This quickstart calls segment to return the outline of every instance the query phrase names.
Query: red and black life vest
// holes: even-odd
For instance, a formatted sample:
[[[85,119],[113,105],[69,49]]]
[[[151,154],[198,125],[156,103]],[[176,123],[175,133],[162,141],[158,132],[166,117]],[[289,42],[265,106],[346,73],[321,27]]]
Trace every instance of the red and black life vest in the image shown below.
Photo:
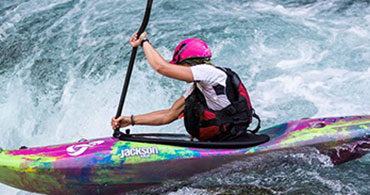
[[[214,86],[217,95],[226,95],[231,104],[220,111],[215,111],[209,108],[208,107],[204,96],[195,83],[194,84],[194,89],[190,96],[185,99],[184,120],[185,126],[188,133],[201,141],[216,141],[229,140],[244,134],[248,131],[247,129],[252,121],[253,116],[258,119],[258,124],[256,129],[250,132],[256,133],[260,127],[260,118],[254,113],[249,96],[246,89],[237,74],[229,68],[224,68],[216,67],[227,74],[226,87],[220,86]]]

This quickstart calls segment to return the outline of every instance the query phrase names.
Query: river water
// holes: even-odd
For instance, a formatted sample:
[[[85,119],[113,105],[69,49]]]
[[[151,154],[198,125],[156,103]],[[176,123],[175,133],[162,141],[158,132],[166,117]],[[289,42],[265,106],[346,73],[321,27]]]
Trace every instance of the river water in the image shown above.
[[[213,63],[220,66],[227,66],[239,73],[249,92],[254,106],[263,120],[263,128],[295,119],[314,117],[361,115],[370,113],[369,89],[370,77],[370,1],[330,0],[253,0],[249,1],[233,0],[206,0],[200,1],[156,0],[153,5],[151,20],[147,29],[149,39],[166,60],[170,60],[174,49],[179,42],[186,38],[195,37],[205,40],[213,51]],[[0,146],[4,148],[17,148],[22,145],[41,146],[76,141],[82,138],[106,137],[111,135],[110,119],[115,114],[131,51],[127,40],[138,28],[142,19],[146,2],[141,0],[0,0],[0,129]],[[308,148],[301,151],[285,151],[236,162],[205,174],[181,181],[170,181],[161,187],[150,189],[145,193],[186,194],[243,193],[266,194],[369,194],[370,160],[369,155],[339,166],[333,166],[326,156],[320,154],[314,149]],[[144,59],[143,51],[139,49],[123,114],[138,114],[170,107],[175,100],[181,96],[186,88],[186,83],[164,78],[151,69]],[[184,132],[183,122],[179,120],[170,125],[158,127],[133,127],[133,132]],[[30,194],[1,184],[0,194]]]

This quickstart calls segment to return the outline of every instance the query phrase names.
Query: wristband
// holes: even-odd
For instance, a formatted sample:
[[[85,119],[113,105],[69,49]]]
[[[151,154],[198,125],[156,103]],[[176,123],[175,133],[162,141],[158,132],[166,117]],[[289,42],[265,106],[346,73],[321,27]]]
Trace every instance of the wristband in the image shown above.
[[[141,46],[142,48],[144,43],[145,42],[149,42],[149,40],[147,39],[143,39],[140,44]]]
[[[135,115],[131,115],[131,125],[134,126],[135,125],[134,116]]]

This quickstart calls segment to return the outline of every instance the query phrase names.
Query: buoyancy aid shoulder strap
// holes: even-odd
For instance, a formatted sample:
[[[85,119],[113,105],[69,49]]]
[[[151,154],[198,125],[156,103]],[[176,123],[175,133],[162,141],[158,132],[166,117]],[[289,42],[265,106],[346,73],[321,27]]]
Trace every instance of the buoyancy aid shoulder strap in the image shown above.
[[[207,105],[206,99],[205,98],[201,91],[197,85],[198,81],[194,81],[196,82],[193,82],[194,88],[193,94],[194,92],[195,94],[198,99],[203,105]]]
[[[237,89],[240,83],[240,81],[237,81],[235,84],[235,80],[236,80],[234,76],[236,73],[231,70],[230,68],[220,67],[215,67],[218,69],[222,71],[227,75],[226,86],[226,94],[230,102],[234,102],[237,98],[239,96],[235,93],[237,93]]]
[[[220,67],[216,67],[216,68],[221,70],[227,74],[227,76],[231,78],[234,85],[239,86],[240,80],[236,79],[239,77],[235,78],[234,76],[236,73],[232,70],[230,68]]]

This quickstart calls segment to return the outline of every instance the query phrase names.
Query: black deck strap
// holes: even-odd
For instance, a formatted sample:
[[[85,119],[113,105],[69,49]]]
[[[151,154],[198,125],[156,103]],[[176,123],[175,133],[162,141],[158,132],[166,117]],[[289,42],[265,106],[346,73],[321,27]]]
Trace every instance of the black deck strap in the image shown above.
[[[258,120],[258,124],[256,128],[253,130],[247,130],[253,133],[254,134],[258,132],[258,131],[261,127],[261,121],[260,117],[256,114],[254,109],[252,107],[252,116]]]
[[[156,137],[154,138],[146,138],[144,133],[144,136],[139,134],[132,134],[129,136],[120,136],[120,140],[146,143],[159,144],[184,147],[198,148],[221,149],[235,149],[246,148],[256,146],[264,143],[269,141],[269,136],[265,134],[258,134],[254,135],[254,134],[249,133],[245,135],[237,137],[235,140],[228,139],[224,141],[202,142],[200,141],[190,141],[190,137],[186,140],[179,140],[172,138],[167,138],[165,140],[161,134],[157,134],[150,137]],[[167,137],[171,134],[163,134]],[[172,137],[174,136],[169,136]]]

